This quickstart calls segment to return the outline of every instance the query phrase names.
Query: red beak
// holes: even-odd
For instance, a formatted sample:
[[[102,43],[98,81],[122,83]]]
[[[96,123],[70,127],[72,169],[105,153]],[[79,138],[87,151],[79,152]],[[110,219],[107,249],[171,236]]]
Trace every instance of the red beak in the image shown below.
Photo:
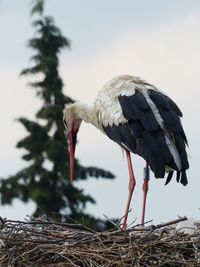
[[[68,137],[69,141],[70,157],[70,180],[71,184],[73,183],[74,175],[74,164],[75,150],[77,138],[77,132],[79,131],[72,129],[69,133]]]

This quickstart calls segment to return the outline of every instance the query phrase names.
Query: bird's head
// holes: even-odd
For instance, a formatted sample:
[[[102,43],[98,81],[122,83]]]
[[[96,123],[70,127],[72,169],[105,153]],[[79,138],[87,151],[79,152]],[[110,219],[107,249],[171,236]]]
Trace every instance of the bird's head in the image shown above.
[[[77,134],[82,120],[78,117],[76,110],[76,105],[74,104],[70,104],[68,105],[67,105],[64,111],[63,117],[63,121],[68,135],[69,146],[70,152],[70,179],[71,183],[73,183],[74,173],[74,164],[75,150],[77,138]]]

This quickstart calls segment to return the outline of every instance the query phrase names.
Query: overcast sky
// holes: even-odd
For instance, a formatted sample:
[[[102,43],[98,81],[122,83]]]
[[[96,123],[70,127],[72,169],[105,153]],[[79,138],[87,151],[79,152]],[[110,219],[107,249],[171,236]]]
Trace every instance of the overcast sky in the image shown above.
[[[65,84],[64,93],[78,100],[91,104],[97,93],[106,82],[114,76],[120,74],[129,74],[139,76],[154,84],[175,100],[184,113],[183,123],[190,145],[188,151],[191,168],[188,172],[189,185],[185,187],[173,181],[166,187],[163,179],[155,180],[152,173],[147,206],[147,220],[152,219],[157,222],[173,219],[178,215],[184,215],[198,219],[200,214],[200,182],[198,168],[198,163],[200,144],[199,108],[200,94],[200,1],[196,0],[100,0],[75,0],[71,1],[63,0],[56,1],[50,0],[46,2],[46,14],[52,15],[65,36],[71,40],[72,44],[71,50],[65,50],[60,56],[61,62],[60,71]],[[26,87],[27,79],[19,77],[19,72],[25,67],[30,65],[29,59],[33,52],[26,48],[27,40],[34,35],[29,15],[30,9],[30,1],[22,1],[0,0],[0,30],[1,34],[0,49],[0,104],[1,124],[0,141],[1,145],[0,162],[1,166],[0,175],[5,177],[21,169],[25,164],[20,158],[22,151],[15,149],[15,143],[26,134],[21,126],[13,119],[20,116],[26,116],[32,119],[41,104],[35,97],[34,91]],[[121,149],[114,143],[91,126],[83,124],[80,129],[79,142],[76,153],[82,165],[95,165],[109,170],[117,175],[115,181],[92,180],[77,184],[96,198],[98,205],[88,206],[88,211],[101,217],[105,214],[110,218],[123,216],[128,192],[128,173],[126,161],[122,156]],[[130,221],[137,218],[140,222],[142,198],[142,186],[144,161],[134,154],[132,157],[137,180],[137,186],[135,190]],[[16,200],[12,207],[0,207],[0,216],[16,219],[23,219],[26,214],[31,214],[34,208],[34,204],[25,205]]]

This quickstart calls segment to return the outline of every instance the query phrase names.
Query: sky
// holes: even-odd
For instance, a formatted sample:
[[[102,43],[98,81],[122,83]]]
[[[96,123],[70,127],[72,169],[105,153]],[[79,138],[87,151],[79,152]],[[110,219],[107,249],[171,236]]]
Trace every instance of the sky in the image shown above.
[[[64,92],[75,99],[92,105],[98,90],[112,77],[121,74],[128,74],[138,76],[155,85],[169,95],[179,106],[184,114],[182,122],[189,141],[188,153],[190,164],[188,175],[189,185],[185,187],[173,180],[168,186],[164,186],[165,179],[155,179],[152,172],[148,197],[146,216],[146,220],[152,220],[156,223],[170,220],[182,215],[198,219],[200,215],[199,204],[200,186],[198,162],[200,127],[199,120],[200,108],[199,104],[200,98],[200,34],[199,30],[200,22],[200,1],[196,0],[103,0],[99,1],[95,0],[61,0],[57,1],[49,0],[46,4],[45,13],[53,16],[62,33],[71,40],[71,49],[63,51],[60,55],[60,73],[65,84]],[[35,98],[34,91],[27,86],[28,79],[18,76],[21,70],[30,65],[29,59],[33,52],[27,49],[27,40],[33,36],[30,14],[30,1],[22,1],[0,0],[0,30],[1,34],[0,51],[0,108],[1,120],[0,145],[1,149],[0,158],[0,177],[6,177],[21,169],[25,164],[20,158],[23,152],[15,148],[16,142],[27,134],[20,124],[15,121],[16,117],[25,116],[32,119],[40,106],[40,101]],[[116,176],[115,181],[107,181],[91,179],[85,182],[79,182],[75,184],[96,198],[97,205],[88,205],[87,211],[103,219],[103,214],[110,218],[123,216],[127,199],[129,178],[126,160],[122,155],[120,147],[90,125],[82,124],[78,137],[79,143],[76,152],[77,157],[84,166],[97,166],[112,171]],[[132,210],[129,216],[129,223],[135,220],[140,223],[142,200],[142,189],[144,161],[136,155],[131,155],[137,182],[132,203]],[[16,200],[13,205],[0,207],[0,216],[12,219],[23,219],[34,210],[34,204],[30,202],[26,205]]]

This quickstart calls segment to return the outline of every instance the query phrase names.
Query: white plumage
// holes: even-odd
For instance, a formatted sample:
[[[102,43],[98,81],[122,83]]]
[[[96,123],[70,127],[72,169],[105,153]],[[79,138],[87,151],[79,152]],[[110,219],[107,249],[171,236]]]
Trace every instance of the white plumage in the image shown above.
[[[115,77],[104,86],[103,89],[98,92],[97,97],[95,101],[95,109],[98,114],[99,123],[105,126],[113,126],[113,124],[117,126],[121,123],[127,122],[123,115],[122,109],[119,102],[118,98],[121,94],[121,96],[130,96],[134,94],[136,90],[142,92],[149,103],[152,110],[155,114],[156,118],[159,122],[159,124],[163,122],[159,115],[157,110],[150,99],[149,99],[147,91],[150,89],[152,90],[159,91],[156,87],[142,80],[138,77],[127,75],[121,75],[116,77]]]

